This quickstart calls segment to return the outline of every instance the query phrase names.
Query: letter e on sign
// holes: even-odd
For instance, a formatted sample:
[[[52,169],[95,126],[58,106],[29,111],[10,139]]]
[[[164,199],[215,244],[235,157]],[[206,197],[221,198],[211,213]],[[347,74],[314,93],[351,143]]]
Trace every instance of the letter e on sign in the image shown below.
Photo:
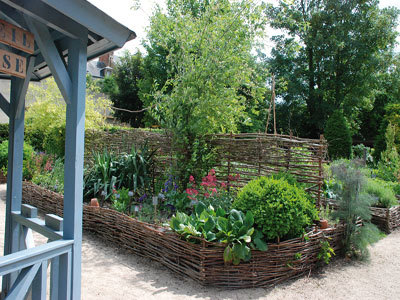
[[[26,78],[26,58],[7,51],[0,49],[0,72],[1,72],[22,78]]]

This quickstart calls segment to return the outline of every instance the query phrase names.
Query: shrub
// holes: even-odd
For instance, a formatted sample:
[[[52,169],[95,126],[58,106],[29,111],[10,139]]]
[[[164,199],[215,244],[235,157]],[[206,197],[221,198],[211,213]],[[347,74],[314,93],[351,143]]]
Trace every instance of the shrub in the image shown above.
[[[23,178],[26,179],[31,179],[33,175],[34,171],[31,166],[33,165],[34,150],[32,146],[25,142],[24,141],[23,150]],[[4,170],[7,170],[8,164],[8,141],[3,141],[0,145],[0,168]]]
[[[386,144],[386,149],[381,154],[381,159],[378,164],[378,176],[384,180],[389,181],[400,181],[400,156],[396,148],[395,142],[395,138],[396,130],[395,126],[389,123],[386,132],[385,136]]]
[[[378,198],[378,201],[373,205],[377,205],[383,207],[390,208],[390,207],[398,204],[398,202],[395,196],[395,194],[391,184],[379,179],[373,179],[369,178],[367,181],[365,192],[376,198]]]
[[[43,141],[43,147],[46,152],[50,154],[54,154],[58,157],[64,157],[65,155],[65,125],[59,125],[51,128],[47,131]]]
[[[9,136],[9,124],[7,123],[3,123],[5,124],[0,124],[0,143],[6,140],[8,140]]]
[[[346,120],[341,112],[337,110],[330,116],[326,123],[325,130],[325,137],[328,142],[328,152],[331,159],[345,158],[349,158],[351,154],[352,139],[351,137],[350,130],[347,124]]]
[[[284,179],[279,179],[260,177],[259,179],[253,180],[246,185],[238,194],[237,198],[233,204],[233,208],[240,210],[244,212],[251,211],[254,216],[256,225],[266,236],[270,240],[278,238],[291,238],[299,236],[304,232],[304,228],[318,218],[317,211],[315,207],[308,198],[303,190],[295,186],[291,185]]]
[[[336,190],[338,207],[337,211],[333,213],[333,218],[338,218],[344,222],[345,226],[345,236],[343,241],[345,250],[347,255],[357,257],[363,259],[368,257],[369,253],[367,246],[379,240],[380,236],[379,231],[376,226],[370,223],[371,215],[370,206],[373,204],[374,200],[371,196],[364,192],[365,183],[365,179],[361,172],[354,164],[341,162],[331,167],[332,172],[336,180],[339,184],[335,186]],[[358,225],[359,220],[363,220],[363,226]]]

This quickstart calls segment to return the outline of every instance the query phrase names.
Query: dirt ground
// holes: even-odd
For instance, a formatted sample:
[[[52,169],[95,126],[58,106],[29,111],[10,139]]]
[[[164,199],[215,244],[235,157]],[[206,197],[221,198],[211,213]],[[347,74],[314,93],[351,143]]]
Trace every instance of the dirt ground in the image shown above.
[[[303,299],[400,299],[400,231],[396,231],[383,239],[371,248],[371,261],[367,263],[348,262],[342,259],[338,259],[322,270],[315,274],[267,289],[259,288],[255,289],[233,290],[201,287],[190,279],[175,274],[159,264],[127,253],[111,245],[106,244],[92,235],[84,234],[83,238],[82,261],[82,299],[88,300],[95,299],[180,299]],[[3,247],[5,202],[5,185],[0,185],[0,240],[1,254]],[[35,234],[35,240],[40,243],[46,241],[41,237]]]

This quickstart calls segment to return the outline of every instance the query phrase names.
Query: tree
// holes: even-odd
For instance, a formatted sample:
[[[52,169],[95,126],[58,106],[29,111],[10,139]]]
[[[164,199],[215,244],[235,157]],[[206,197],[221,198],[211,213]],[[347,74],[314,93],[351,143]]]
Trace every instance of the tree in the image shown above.
[[[28,92],[28,99],[35,100],[27,105],[26,120],[26,124],[25,129],[28,141],[37,150],[45,150],[63,157],[64,152],[65,136],[66,108],[65,102],[53,78],[49,78],[39,84],[30,84]],[[110,101],[98,95],[98,91],[94,85],[89,85],[86,90],[85,115],[85,129],[99,129],[106,125],[106,117],[105,112],[110,110]]]
[[[280,1],[277,7],[269,6],[267,11],[270,18],[272,27],[284,30],[287,34],[275,38],[276,46],[272,52],[271,65],[271,71],[277,74],[277,84],[280,95],[286,103],[294,103],[300,106],[305,105],[307,113],[304,117],[309,137],[316,137],[322,132],[327,116],[337,109],[341,109],[352,124],[356,120],[359,109],[369,104],[374,91],[376,75],[387,67],[385,63],[386,57],[391,56],[397,33],[395,29],[398,11],[392,8],[384,9],[379,9],[377,0],[295,0],[293,1]]]
[[[143,59],[142,55],[139,51],[133,55],[126,51],[117,63],[111,76],[105,78],[101,84],[102,88],[102,92],[110,96],[112,102],[115,109],[114,116],[120,121],[128,123],[133,127],[141,127],[143,124],[144,111],[138,112],[143,109],[143,103],[139,96],[139,82],[143,77]],[[133,113],[130,111],[136,111]]]
[[[167,2],[167,14],[162,13],[159,8],[152,17],[149,32],[149,47],[168,53],[166,62],[162,64],[167,67],[167,78],[163,85],[153,84],[152,100],[151,105],[155,105],[151,112],[152,116],[164,127],[169,129],[174,133],[175,143],[181,150],[182,156],[178,160],[183,166],[178,170],[181,180],[191,175],[202,174],[205,161],[209,154],[204,142],[205,135],[212,133],[236,131],[238,123],[246,118],[245,107],[245,97],[237,91],[245,89],[256,99],[261,99],[264,90],[260,83],[254,81],[254,69],[251,64],[253,58],[251,53],[257,37],[263,34],[263,19],[260,6],[254,5],[253,1],[231,2],[227,0],[217,1],[205,1],[199,6],[193,6],[196,1],[181,0]]]
[[[325,136],[328,142],[328,152],[331,159],[350,158],[351,152],[352,140],[349,128],[347,124],[346,120],[341,112],[337,110],[330,116],[326,123]]]

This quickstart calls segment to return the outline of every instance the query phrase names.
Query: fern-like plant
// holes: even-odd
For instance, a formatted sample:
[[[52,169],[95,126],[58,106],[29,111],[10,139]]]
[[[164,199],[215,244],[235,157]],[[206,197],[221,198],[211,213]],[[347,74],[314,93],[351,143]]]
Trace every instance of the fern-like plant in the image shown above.
[[[371,196],[364,192],[365,179],[360,171],[355,165],[350,162],[346,163],[342,162],[331,167],[332,173],[339,184],[336,187],[336,193],[338,196],[338,210],[332,215],[343,221],[346,227],[344,241],[344,248],[348,256],[364,259],[369,257],[368,245],[378,241],[380,237],[380,233],[376,226],[370,223],[371,215],[370,206],[373,204],[374,200]],[[362,220],[364,226],[359,226],[358,221]]]

